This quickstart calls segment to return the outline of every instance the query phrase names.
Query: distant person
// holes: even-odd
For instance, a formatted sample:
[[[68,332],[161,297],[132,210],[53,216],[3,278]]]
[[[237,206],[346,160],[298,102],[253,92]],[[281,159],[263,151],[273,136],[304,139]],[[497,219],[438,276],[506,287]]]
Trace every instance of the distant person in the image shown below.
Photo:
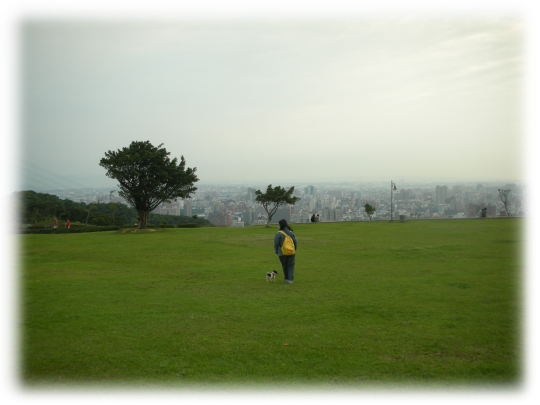
[[[315,214],[312,214],[311,218],[311,222],[316,222],[316,219]]]
[[[315,222],[320,222],[320,218],[319,214],[317,214],[315,220]]]
[[[281,219],[278,223],[279,230],[276,234],[274,240],[274,249],[276,254],[277,254],[282,266],[284,277],[284,283],[292,284],[294,280],[295,254],[287,256],[283,255],[281,248],[285,240],[285,236],[282,232],[292,238],[294,245],[295,249],[295,253],[297,248],[297,241],[292,229],[287,223],[286,219]]]
[[[67,219],[65,227],[69,229],[71,224],[69,219]]]
[[[54,221],[54,228],[58,228],[58,220],[55,216]]]

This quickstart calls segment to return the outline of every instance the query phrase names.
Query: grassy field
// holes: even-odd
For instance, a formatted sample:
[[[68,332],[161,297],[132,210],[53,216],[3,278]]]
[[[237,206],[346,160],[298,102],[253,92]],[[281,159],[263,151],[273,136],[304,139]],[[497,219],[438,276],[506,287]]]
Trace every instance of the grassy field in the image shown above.
[[[272,248],[275,227],[172,229],[57,235],[22,235],[20,255],[20,373],[23,384],[93,384],[109,386],[154,384],[179,387],[236,385],[251,387],[271,385],[357,387],[421,384],[446,386],[519,384],[522,376],[521,315],[523,220],[522,219],[435,220],[399,222],[319,223],[293,226],[299,241],[294,285],[284,284],[281,273],[276,283],[265,283],[265,272],[281,268]]]

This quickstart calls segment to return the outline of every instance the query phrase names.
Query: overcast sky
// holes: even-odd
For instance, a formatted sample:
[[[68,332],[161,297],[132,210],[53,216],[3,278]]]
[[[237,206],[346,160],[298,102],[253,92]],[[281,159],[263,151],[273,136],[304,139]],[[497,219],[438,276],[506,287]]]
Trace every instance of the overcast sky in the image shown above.
[[[85,186],[98,186],[96,179],[107,179],[99,163],[105,152],[127,146],[133,141],[149,141],[157,146],[162,143],[172,156],[184,156],[189,167],[196,167],[201,183],[228,182],[296,182],[353,181],[365,178],[417,178],[479,180],[523,180],[524,25],[518,17],[477,14],[473,16],[431,17],[363,16],[324,18],[178,19],[137,21],[86,19],[25,19],[20,24],[21,98],[21,160],[61,176],[87,176]],[[23,162],[23,176],[30,172]]]

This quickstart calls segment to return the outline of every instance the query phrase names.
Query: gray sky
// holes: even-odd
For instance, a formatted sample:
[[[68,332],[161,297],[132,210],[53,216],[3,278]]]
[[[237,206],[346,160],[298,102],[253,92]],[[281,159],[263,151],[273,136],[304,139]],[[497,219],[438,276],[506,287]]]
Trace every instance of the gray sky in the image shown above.
[[[476,15],[472,17],[336,17],[332,18],[170,19],[133,22],[110,19],[68,19],[59,20],[27,19],[20,24],[22,128],[21,159],[62,176],[104,176],[106,171],[97,165],[107,150],[117,150],[136,140],[162,144],[174,156],[184,155],[189,167],[197,167],[201,182],[355,181],[364,178],[459,178],[465,180],[522,180],[523,124],[524,25],[518,18]]]

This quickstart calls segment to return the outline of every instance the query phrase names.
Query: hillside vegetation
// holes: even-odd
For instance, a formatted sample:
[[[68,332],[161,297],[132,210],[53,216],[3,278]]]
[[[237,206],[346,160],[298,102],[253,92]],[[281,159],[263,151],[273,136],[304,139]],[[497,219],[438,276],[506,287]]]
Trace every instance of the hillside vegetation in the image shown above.
[[[479,220],[442,220],[398,222],[320,223],[293,226],[299,242],[294,284],[286,285],[271,243],[277,229],[261,227],[136,230],[84,234],[20,235],[21,377],[25,384],[166,384],[181,387],[197,385],[236,384],[243,386],[262,386],[272,384],[367,387],[374,384],[441,384],[453,386],[468,384],[517,384],[522,374],[521,323],[521,279],[522,219],[511,218]],[[276,283],[265,283],[265,273],[275,268],[280,272]]]
[[[44,193],[38,193],[34,191],[22,191],[14,193],[14,198],[19,202],[21,219],[19,219],[21,224],[32,224],[37,228],[52,228],[55,216],[61,222],[60,227],[64,227],[64,223],[68,217],[72,224],[81,223],[99,226],[122,225],[132,225],[137,223],[137,211],[125,204],[108,202],[96,202],[92,203],[76,202],[69,199],[62,199],[55,195]],[[195,216],[191,217],[179,215],[166,215],[151,213],[149,219],[149,225],[159,225],[163,223],[174,225],[197,224],[203,226],[213,226],[208,220]]]

